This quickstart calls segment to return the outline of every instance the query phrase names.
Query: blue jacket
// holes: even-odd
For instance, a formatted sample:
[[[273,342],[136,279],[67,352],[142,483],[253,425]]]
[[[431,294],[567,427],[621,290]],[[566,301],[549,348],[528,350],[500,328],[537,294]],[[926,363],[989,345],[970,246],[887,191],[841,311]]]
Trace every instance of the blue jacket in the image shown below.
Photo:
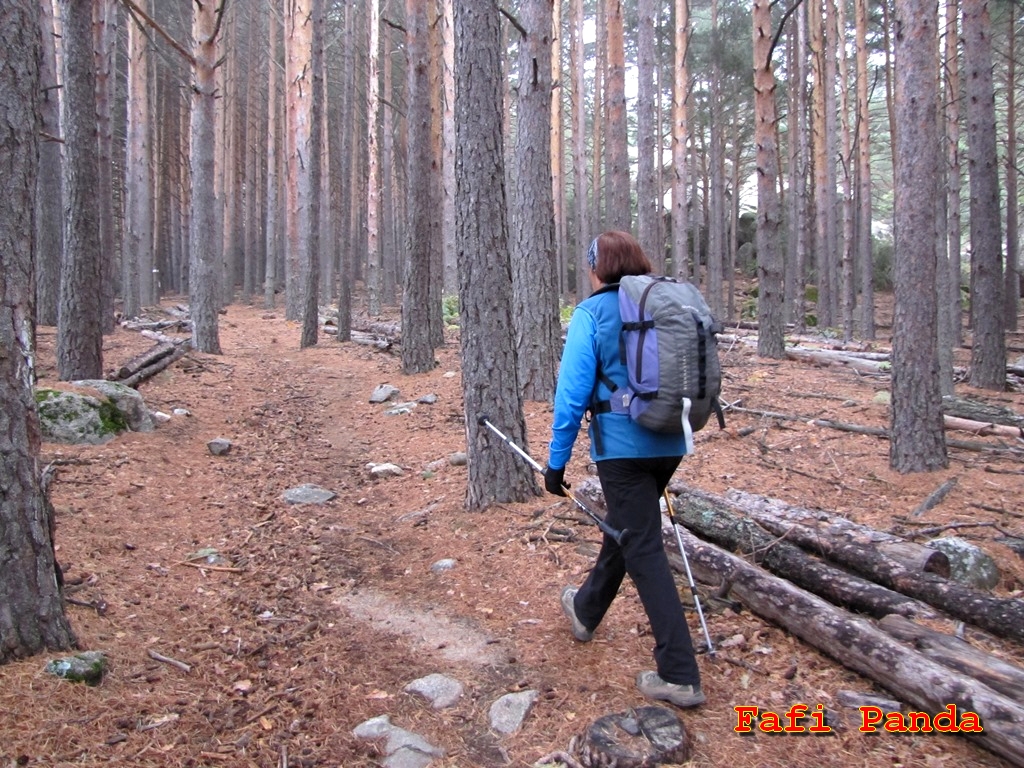
[[[556,390],[548,465],[554,469],[564,468],[569,461],[582,419],[588,407],[593,404],[597,388],[597,400],[607,400],[612,393],[605,384],[598,382],[598,365],[607,378],[623,387],[627,381],[626,365],[620,360],[619,341],[622,325],[619,313],[617,287],[594,294],[579,304],[572,315],[562,356]],[[686,452],[684,435],[657,433],[640,426],[624,413],[606,412],[593,417],[599,422],[602,453],[598,454],[594,436],[594,423],[589,426],[591,442],[590,455],[593,461],[609,459],[683,456]]]

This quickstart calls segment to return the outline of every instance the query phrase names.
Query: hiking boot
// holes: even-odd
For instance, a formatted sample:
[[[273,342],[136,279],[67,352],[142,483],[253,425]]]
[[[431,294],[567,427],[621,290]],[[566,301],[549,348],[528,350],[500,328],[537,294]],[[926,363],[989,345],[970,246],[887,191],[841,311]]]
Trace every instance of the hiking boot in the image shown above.
[[[593,631],[586,628],[579,620],[576,615],[574,604],[574,599],[578,591],[577,587],[567,586],[562,590],[561,597],[561,603],[564,614],[569,619],[573,636],[580,642],[589,642],[593,637]]]
[[[706,698],[699,685],[689,685],[668,683],[659,676],[656,671],[644,671],[637,676],[636,683],[637,687],[641,693],[649,698],[667,701],[681,708],[694,707],[704,703]]]

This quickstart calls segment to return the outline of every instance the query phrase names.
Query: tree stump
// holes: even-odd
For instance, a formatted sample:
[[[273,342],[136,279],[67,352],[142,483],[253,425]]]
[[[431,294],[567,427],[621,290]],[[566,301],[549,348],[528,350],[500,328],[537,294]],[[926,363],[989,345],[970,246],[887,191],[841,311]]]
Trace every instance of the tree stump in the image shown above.
[[[584,735],[580,749],[581,763],[589,768],[601,768],[614,765],[618,768],[645,768],[667,763],[674,764],[684,762],[690,758],[690,742],[682,722],[672,710],[657,705],[632,709],[600,718],[591,724]]]

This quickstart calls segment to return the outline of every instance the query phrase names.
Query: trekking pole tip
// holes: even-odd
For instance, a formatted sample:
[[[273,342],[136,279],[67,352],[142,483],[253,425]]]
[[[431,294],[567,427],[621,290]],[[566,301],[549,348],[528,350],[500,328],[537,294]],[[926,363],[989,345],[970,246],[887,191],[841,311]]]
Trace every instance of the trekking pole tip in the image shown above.
[[[489,421],[489,415],[485,414],[478,415],[477,421],[478,425],[483,426]]]

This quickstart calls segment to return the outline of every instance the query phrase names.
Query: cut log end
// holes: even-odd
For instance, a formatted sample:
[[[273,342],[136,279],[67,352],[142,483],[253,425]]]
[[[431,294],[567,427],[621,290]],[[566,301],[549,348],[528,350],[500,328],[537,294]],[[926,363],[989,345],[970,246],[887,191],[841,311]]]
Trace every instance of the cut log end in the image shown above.
[[[614,765],[620,768],[645,768],[658,765],[682,763],[689,759],[691,750],[690,742],[682,722],[674,712],[664,707],[651,706],[638,708],[602,717],[590,725],[585,734],[581,748],[582,764],[592,767]]]

